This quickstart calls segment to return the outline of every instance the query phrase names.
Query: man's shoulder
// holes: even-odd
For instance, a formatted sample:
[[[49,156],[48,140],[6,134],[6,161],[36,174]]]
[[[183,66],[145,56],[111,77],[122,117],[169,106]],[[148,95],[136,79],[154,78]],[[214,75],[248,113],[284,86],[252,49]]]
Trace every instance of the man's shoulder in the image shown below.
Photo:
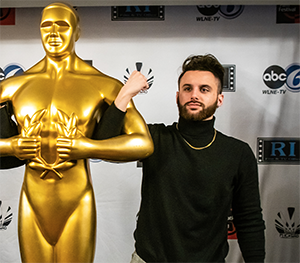
[[[147,124],[149,128],[149,129],[158,130],[168,130],[173,128],[173,126],[177,123],[169,124],[168,125],[164,123],[149,123]]]
[[[150,123],[152,124],[147,124],[150,132],[152,136],[155,134],[161,134],[168,133],[172,132],[175,126],[175,123],[174,123],[171,125],[167,125],[163,123]]]
[[[218,130],[217,129],[217,133],[219,137],[226,141],[233,143],[242,144],[246,144],[246,142],[242,140],[232,136],[227,135]]]
[[[238,148],[239,149],[243,151],[248,151],[252,152],[252,150],[250,146],[247,142],[232,136],[227,135],[222,133],[223,132],[218,131],[217,134],[217,140],[222,144],[229,149],[231,149],[235,152]]]

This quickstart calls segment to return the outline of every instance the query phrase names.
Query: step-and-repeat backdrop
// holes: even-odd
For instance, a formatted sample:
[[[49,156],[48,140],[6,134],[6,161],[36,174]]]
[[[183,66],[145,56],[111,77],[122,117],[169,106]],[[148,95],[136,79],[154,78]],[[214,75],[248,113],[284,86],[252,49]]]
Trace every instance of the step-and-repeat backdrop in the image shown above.
[[[175,97],[180,66],[186,57],[192,54],[213,53],[227,69],[224,105],[216,112],[216,128],[224,133],[241,139],[249,143],[257,158],[259,170],[260,189],[264,220],[266,224],[266,262],[299,262],[299,188],[300,86],[299,23],[299,6],[161,6],[159,7],[79,7],[78,11],[81,19],[82,34],[76,46],[76,53],[101,71],[122,81],[138,66],[152,82],[151,88],[147,93],[138,95],[134,100],[137,107],[144,117],[147,123],[162,122],[170,124],[178,119]],[[136,162],[121,164],[109,163],[99,160],[90,160],[92,177],[97,203],[97,242],[95,262],[108,263],[129,262],[134,248],[133,233],[140,201],[141,169]],[[40,39],[39,26],[42,8],[1,9],[0,42],[0,81],[28,69],[45,56]],[[24,167],[0,171],[0,262],[7,263],[20,262],[17,231],[17,220],[19,196],[24,172]],[[228,226],[228,237],[230,248],[227,262],[243,262],[234,233],[234,228],[229,217]]]

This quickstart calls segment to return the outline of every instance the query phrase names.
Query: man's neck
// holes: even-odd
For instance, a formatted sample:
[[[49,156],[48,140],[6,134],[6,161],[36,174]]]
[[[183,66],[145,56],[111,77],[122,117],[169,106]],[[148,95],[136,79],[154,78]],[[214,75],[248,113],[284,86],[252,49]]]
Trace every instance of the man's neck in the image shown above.
[[[211,116],[213,117],[208,120],[196,121],[187,120],[182,117],[179,118],[179,120],[178,127],[180,132],[192,135],[197,135],[205,133],[205,134],[208,133],[208,134],[213,133],[214,129],[215,116]]]

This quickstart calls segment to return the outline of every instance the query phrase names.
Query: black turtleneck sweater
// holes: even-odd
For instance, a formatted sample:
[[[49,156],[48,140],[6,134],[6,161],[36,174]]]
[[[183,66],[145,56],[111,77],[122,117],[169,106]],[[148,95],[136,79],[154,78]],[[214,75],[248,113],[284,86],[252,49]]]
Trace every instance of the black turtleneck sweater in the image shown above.
[[[155,150],[153,155],[143,161],[142,200],[136,230],[134,234],[136,241],[136,250],[139,256],[147,262],[223,262],[228,252],[227,235],[227,218],[231,207],[233,213],[235,226],[238,232],[239,243],[246,262],[263,262],[264,256],[264,224],[261,213],[256,160],[249,146],[245,143],[217,132],[216,139],[208,148],[201,150],[192,149],[183,139],[183,138],[195,147],[205,146],[213,140],[214,132],[214,121],[192,122],[179,118],[178,129],[176,123],[167,127],[162,124],[148,125],[154,142]]]
[[[256,160],[248,144],[234,138],[225,135],[218,131],[215,140],[208,148],[201,150],[192,149],[185,141],[196,147],[203,147],[213,141],[215,117],[211,121],[193,122],[180,118],[178,123],[168,126],[161,124],[148,125],[154,144],[154,153],[143,161],[142,199],[138,216],[137,227],[134,233],[137,254],[146,262],[223,262],[228,252],[227,235],[227,218],[231,208],[242,254],[246,262],[263,262],[265,257],[264,236],[264,222],[262,218],[258,185],[258,177]],[[103,117],[103,123],[102,128],[97,130],[99,139],[102,130],[106,137],[113,129],[119,134],[121,121],[123,115],[113,104]],[[110,131],[104,129],[110,125]]]

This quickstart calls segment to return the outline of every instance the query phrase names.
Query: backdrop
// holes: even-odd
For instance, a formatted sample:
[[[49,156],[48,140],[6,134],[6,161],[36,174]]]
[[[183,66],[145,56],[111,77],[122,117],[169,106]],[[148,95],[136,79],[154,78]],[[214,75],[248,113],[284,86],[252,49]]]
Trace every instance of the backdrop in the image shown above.
[[[138,95],[134,100],[138,109],[144,117],[147,123],[162,122],[170,124],[178,120],[178,115],[175,97],[180,66],[186,57],[192,54],[213,53],[228,69],[228,86],[225,90],[224,105],[216,112],[216,128],[226,134],[236,137],[249,143],[258,160],[261,198],[264,218],[266,225],[266,262],[299,262],[299,174],[300,102],[299,65],[300,61],[299,48],[299,10],[293,13],[293,7],[282,6],[167,6],[158,9],[159,15],[148,17],[148,21],[126,21],[126,14],[144,14],[145,18],[147,9],[131,7],[127,12],[109,7],[79,7],[78,11],[81,19],[82,34],[76,46],[76,53],[101,71],[122,81],[127,74],[126,68],[132,72],[138,62],[142,63],[142,71],[154,81],[148,93]],[[108,263],[129,262],[134,248],[133,233],[140,201],[141,168],[135,162],[123,164],[114,164],[96,160],[90,160],[93,183],[97,202],[97,244],[95,262]],[[4,79],[30,67],[45,56],[40,39],[39,28],[41,8],[20,8],[15,10],[15,22],[0,25],[0,78]],[[20,262],[17,232],[17,217],[19,196],[25,167],[0,171],[0,262],[7,263]],[[229,236],[230,250],[227,262],[243,262],[234,234],[234,227],[229,222]]]

